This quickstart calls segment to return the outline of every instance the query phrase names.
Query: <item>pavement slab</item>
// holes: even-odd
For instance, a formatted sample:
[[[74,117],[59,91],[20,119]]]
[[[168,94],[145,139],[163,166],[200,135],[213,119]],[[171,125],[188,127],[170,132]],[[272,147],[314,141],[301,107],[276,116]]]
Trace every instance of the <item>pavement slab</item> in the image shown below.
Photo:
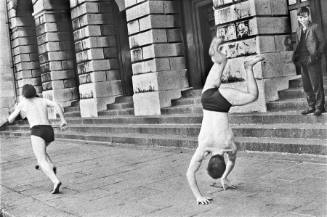
[[[197,205],[187,183],[185,173],[194,150],[179,148],[140,146],[131,144],[92,144],[81,142],[69,142],[59,139],[49,146],[48,152],[57,167],[59,179],[63,182],[60,194],[54,195],[49,193],[52,188],[52,184],[42,172],[34,169],[36,161],[33,155],[29,137],[8,137],[2,136],[0,140],[1,144],[1,211],[3,216],[8,217],[123,217],[139,216],[160,217],[182,216],[189,217],[201,216],[262,217],[300,217],[327,216],[327,156],[278,153],[248,152],[239,152],[236,166],[230,177],[238,189],[223,191],[218,181],[211,179],[207,174],[205,166],[209,159],[205,159],[197,175],[200,189],[206,195],[214,199],[210,205],[204,206]]]

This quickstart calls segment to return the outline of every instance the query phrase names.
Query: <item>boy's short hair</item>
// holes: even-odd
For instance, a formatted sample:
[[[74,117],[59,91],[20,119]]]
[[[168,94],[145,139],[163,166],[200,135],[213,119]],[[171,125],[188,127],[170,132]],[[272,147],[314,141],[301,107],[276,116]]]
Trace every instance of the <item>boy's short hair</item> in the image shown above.
[[[299,8],[297,12],[297,16],[300,16],[306,13],[309,15],[310,15],[310,11],[309,8],[304,6],[304,7]]]
[[[27,84],[25,84],[22,89],[22,95],[26,98],[32,98],[37,96],[36,91],[33,85]]]
[[[219,154],[212,156],[209,161],[208,164],[207,170],[209,175],[214,179],[216,179],[221,178],[226,168],[225,160],[224,159],[223,155],[217,155]]]

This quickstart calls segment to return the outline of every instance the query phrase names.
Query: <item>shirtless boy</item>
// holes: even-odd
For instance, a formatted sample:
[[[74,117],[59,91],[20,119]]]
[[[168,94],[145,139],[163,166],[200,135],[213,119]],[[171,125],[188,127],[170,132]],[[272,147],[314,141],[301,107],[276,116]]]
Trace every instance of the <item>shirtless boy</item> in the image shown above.
[[[59,193],[59,189],[61,185],[60,181],[56,175],[56,169],[46,150],[48,146],[54,139],[54,132],[48,118],[47,107],[54,107],[60,117],[61,121],[61,128],[67,125],[67,122],[65,121],[63,111],[59,104],[53,101],[43,98],[37,96],[35,88],[31,85],[27,84],[22,87],[22,99],[13,112],[9,116],[7,121],[0,126],[2,126],[7,123],[12,123],[15,119],[21,112],[25,114],[29,123],[31,131],[31,140],[33,151],[37,160],[38,164],[41,169],[45,174],[53,183],[53,190],[50,192],[53,194]]]
[[[212,41],[209,49],[209,53],[214,64],[211,69],[207,77],[202,93],[201,102],[203,106],[203,118],[200,132],[198,138],[199,143],[189,165],[186,176],[190,187],[196,199],[198,204],[209,204],[213,199],[203,196],[200,192],[195,175],[200,167],[203,160],[207,155],[211,154],[211,159],[208,165],[208,173],[213,179],[221,178],[221,183],[224,190],[230,187],[234,187],[227,178],[234,167],[236,159],[237,148],[234,142],[234,137],[228,121],[228,112],[231,106],[235,106],[244,105],[254,101],[258,98],[258,89],[256,81],[253,74],[253,66],[257,63],[263,60],[263,57],[257,56],[243,63],[246,72],[247,88],[246,92],[231,88],[220,88],[222,73],[227,62],[226,56],[220,52],[220,46],[222,39],[215,37]],[[220,175],[218,170],[225,165],[224,160],[224,153],[228,158],[225,170]]]

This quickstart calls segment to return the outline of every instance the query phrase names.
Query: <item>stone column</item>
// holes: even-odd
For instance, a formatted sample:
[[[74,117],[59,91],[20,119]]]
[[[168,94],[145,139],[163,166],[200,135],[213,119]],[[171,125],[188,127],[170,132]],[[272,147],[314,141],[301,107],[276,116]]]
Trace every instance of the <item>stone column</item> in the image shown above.
[[[33,0],[34,13],[33,14],[35,21],[40,64],[41,68],[41,76],[43,93],[43,97],[56,101],[65,107],[70,106],[72,102],[78,100],[78,94],[75,77],[75,55],[73,51],[73,45],[71,23],[69,12],[69,2],[62,0]]]
[[[9,111],[14,105],[16,99],[15,95],[14,78],[13,74],[11,57],[9,32],[7,12],[6,1],[0,1],[0,42],[1,46],[0,59],[0,121],[4,120],[9,116]]]
[[[157,115],[161,114],[161,108],[166,107],[171,105],[171,99],[181,97],[181,89],[189,86],[186,77],[184,50],[181,35],[182,35],[180,25],[177,7],[177,2],[173,1],[135,1],[126,0],[125,3],[128,26],[129,41],[131,52],[133,76],[132,78],[134,95],[133,95],[135,115]]]
[[[223,84],[223,86],[246,89],[246,83],[242,82],[246,77],[243,65],[244,60],[253,55],[262,54],[266,60],[258,64],[254,67],[255,75],[259,88],[259,99],[255,102],[245,106],[235,107],[230,112],[266,111],[266,102],[272,101],[278,99],[278,91],[284,89],[288,89],[288,81],[296,74],[295,67],[292,62],[291,32],[287,4],[287,0],[249,0],[231,4],[231,1],[223,0],[214,0],[213,2],[215,9],[215,23],[217,26],[217,35],[223,37],[225,41],[223,48],[229,59],[223,75],[225,80],[238,80],[239,82]]]
[[[94,117],[98,116],[98,112],[107,109],[107,104],[113,103],[116,97],[122,95],[122,90],[120,76],[117,48],[116,24],[117,20],[113,15],[113,7],[114,1],[102,0],[91,1],[87,0],[70,0],[71,15],[73,26],[76,57],[78,74],[79,78],[80,108],[82,117]]]
[[[8,10],[11,35],[12,54],[13,56],[15,77],[16,81],[17,94],[20,95],[22,86],[26,84],[32,84],[36,89],[37,93],[41,93],[42,91],[40,75],[40,68],[37,51],[37,46],[34,20],[32,14],[33,7],[32,6],[32,2],[29,0],[19,0],[15,1],[11,0],[8,0]]]

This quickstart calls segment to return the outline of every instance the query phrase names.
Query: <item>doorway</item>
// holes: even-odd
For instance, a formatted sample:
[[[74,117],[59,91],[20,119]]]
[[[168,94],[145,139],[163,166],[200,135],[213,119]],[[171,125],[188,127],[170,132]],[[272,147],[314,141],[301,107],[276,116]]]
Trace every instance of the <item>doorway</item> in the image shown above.
[[[127,26],[126,17],[126,12],[124,11],[119,12],[118,7],[119,6],[115,5],[114,10],[114,15],[117,19],[117,24],[116,29],[118,57],[120,66],[120,75],[123,94],[125,96],[132,96],[133,94],[132,77],[132,71],[131,60],[129,43]]]
[[[209,48],[211,40],[215,35],[216,30],[214,22],[214,14],[212,0],[183,0],[182,5],[184,21],[184,28],[186,47],[188,71],[188,75],[190,86],[196,89],[202,88],[205,82],[207,76],[212,66],[211,59],[208,53]]]

